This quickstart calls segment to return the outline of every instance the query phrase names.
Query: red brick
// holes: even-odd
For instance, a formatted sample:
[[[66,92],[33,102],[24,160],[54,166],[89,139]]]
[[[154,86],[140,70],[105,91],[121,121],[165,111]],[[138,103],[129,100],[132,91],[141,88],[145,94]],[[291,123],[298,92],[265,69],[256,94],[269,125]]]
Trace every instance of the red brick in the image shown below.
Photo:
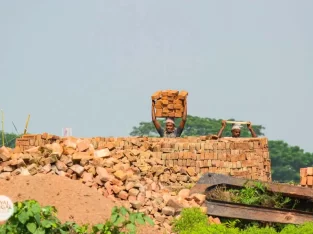
[[[17,139],[16,140],[16,145],[21,146],[28,146],[30,142],[29,143],[29,139],[25,139],[19,138]]]
[[[246,160],[246,154],[240,154],[238,160],[242,161]]]
[[[209,168],[205,167],[207,168],[201,168],[201,173],[204,173],[202,174],[207,173],[209,172]]]
[[[307,176],[307,185],[312,186],[313,184],[313,176]]]
[[[105,149],[95,150],[94,153],[94,157],[100,158],[104,158],[112,156],[111,155],[111,153],[108,148],[103,148]]]
[[[114,176],[108,173],[106,169],[102,167],[98,167],[97,166],[96,171],[98,175],[100,180],[104,182],[113,180],[114,178]]]
[[[300,177],[306,177],[307,175],[307,168],[300,168]]]
[[[204,148],[206,150],[213,150],[213,144],[211,143],[205,143]]]
[[[120,191],[118,195],[119,198],[123,200],[127,200],[128,196],[128,193],[125,191]]]
[[[90,143],[88,141],[84,140],[80,141],[77,143],[77,149],[79,152],[83,152],[89,149],[89,147]]]
[[[189,176],[194,176],[196,174],[195,169],[194,167],[188,167],[187,170],[187,174],[188,172]]]
[[[300,185],[304,186],[307,185],[307,177],[301,177],[300,184]]]
[[[222,161],[226,161],[226,153],[225,152],[221,152],[219,153],[218,154],[218,159]]]

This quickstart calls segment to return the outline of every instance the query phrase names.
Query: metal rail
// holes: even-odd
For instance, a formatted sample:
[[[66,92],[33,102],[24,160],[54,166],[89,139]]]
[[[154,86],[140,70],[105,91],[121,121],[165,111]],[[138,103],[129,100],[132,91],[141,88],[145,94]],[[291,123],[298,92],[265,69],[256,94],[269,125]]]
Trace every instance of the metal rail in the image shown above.
[[[309,221],[313,221],[313,213],[309,212],[299,211],[284,209],[271,208],[249,205],[240,204],[222,201],[214,200],[206,200],[207,209],[207,214],[209,215],[230,218],[236,218],[248,220],[252,220],[270,222],[274,223],[297,224],[301,224]]]
[[[272,183],[253,180],[246,179],[242,178],[238,178],[221,174],[209,173],[205,173],[199,180],[195,186],[191,189],[190,193],[199,193],[206,194],[207,191],[219,185],[223,185],[242,188],[246,185],[254,185],[255,182],[261,182],[265,186],[267,190],[276,193],[280,193],[283,195],[296,198],[309,199],[313,199],[313,189],[286,184]]]

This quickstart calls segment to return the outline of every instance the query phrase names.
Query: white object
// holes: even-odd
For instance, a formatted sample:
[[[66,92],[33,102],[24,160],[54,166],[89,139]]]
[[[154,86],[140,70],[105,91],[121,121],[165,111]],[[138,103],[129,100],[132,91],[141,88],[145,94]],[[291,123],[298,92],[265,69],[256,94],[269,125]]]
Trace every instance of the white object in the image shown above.
[[[235,124],[251,124],[251,122],[247,121],[230,121],[226,120],[226,123]]]
[[[242,126],[239,124],[235,124],[232,126],[232,130],[237,129],[239,129],[240,130]]]
[[[10,198],[6,196],[2,195],[0,195],[0,221],[5,221],[9,219],[13,214],[14,212],[14,205]]]
[[[72,128],[62,128],[62,136],[65,137],[72,136]]]

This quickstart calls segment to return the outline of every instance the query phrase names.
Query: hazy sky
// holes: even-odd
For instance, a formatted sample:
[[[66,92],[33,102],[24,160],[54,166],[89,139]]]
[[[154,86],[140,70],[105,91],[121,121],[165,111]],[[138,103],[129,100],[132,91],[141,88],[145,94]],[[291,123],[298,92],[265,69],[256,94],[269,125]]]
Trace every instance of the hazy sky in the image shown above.
[[[213,1],[161,0],[155,1],[141,0],[109,1],[55,0],[51,1],[33,0],[24,1],[8,0],[0,0],[0,106],[5,112],[5,131],[14,132],[12,120],[20,132],[23,130],[27,115],[31,114],[29,131],[33,133],[47,132],[61,136],[62,127],[72,127],[73,135],[81,137],[102,136],[127,136],[135,125],[142,121],[150,121],[151,94],[160,89],[189,90],[188,106],[189,114],[202,117],[249,120],[256,124],[261,124],[266,127],[266,133],[269,139],[282,139],[292,145],[299,145],[306,151],[313,151],[312,135],[313,129],[313,112],[312,108],[313,92],[313,1],[308,0],[294,1]]]

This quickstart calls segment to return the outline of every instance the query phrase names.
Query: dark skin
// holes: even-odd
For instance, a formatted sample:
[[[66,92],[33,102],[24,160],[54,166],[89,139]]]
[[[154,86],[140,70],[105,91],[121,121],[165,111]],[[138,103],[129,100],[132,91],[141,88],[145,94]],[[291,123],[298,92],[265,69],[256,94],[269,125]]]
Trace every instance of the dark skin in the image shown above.
[[[241,134],[241,130],[239,129],[235,129],[231,131],[232,135],[232,137],[237,138],[239,138]],[[226,126],[226,122],[224,119],[222,122],[222,126],[219,132],[218,133],[218,138],[221,138],[223,132]],[[256,138],[257,136],[252,127],[252,124],[250,123],[248,123],[247,126],[253,138]]]
[[[153,99],[152,104],[152,108],[151,112],[152,116],[152,121],[156,129],[159,129],[161,126],[159,122],[157,120],[155,116],[155,102]],[[187,101],[185,98],[184,105],[185,106],[183,116],[181,121],[179,125],[180,127],[180,128],[184,129],[185,124],[187,119]],[[166,123],[166,131],[170,133],[174,131],[175,127],[176,126],[172,123]]]

